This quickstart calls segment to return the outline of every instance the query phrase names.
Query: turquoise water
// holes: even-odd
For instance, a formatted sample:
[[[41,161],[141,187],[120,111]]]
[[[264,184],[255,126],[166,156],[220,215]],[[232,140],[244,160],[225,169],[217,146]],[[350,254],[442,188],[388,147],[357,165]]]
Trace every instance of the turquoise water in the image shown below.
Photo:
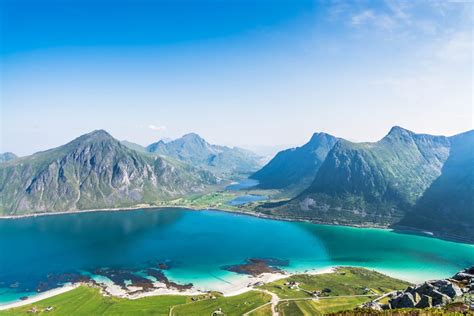
[[[40,282],[51,281],[51,276],[63,273],[92,273],[95,269],[103,267],[127,268],[131,269],[156,266],[157,262],[169,262],[170,269],[165,271],[166,275],[173,280],[182,283],[193,282],[197,287],[231,280],[236,274],[223,270],[222,266],[242,263],[246,258],[276,258],[289,260],[289,266],[283,268],[289,271],[302,271],[312,268],[323,268],[338,265],[351,265],[372,268],[414,282],[432,278],[447,277],[461,269],[474,264],[474,245],[445,241],[428,237],[377,229],[364,229],[271,220],[216,211],[192,211],[177,209],[157,209],[119,212],[98,212],[0,220],[0,301],[6,302],[34,292]]]
[[[232,200],[228,202],[228,204],[234,206],[246,204],[251,202],[262,201],[268,199],[268,197],[259,195],[242,195],[244,196],[239,196]]]

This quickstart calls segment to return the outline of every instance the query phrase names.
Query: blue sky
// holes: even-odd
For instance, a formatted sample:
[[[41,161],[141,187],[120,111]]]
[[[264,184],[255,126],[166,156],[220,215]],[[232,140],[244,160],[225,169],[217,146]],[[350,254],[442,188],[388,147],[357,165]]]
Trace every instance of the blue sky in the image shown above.
[[[395,124],[420,132],[449,135],[471,129],[473,124],[472,39],[473,4],[466,1],[310,1],[246,0],[238,1],[66,0],[0,0],[1,18],[0,66],[1,70],[1,151],[11,151],[23,155],[62,144],[83,133],[102,127],[118,138],[147,144],[162,138],[174,138],[191,131],[199,133],[210,142],[256,149],[267,147],[299,145],[307,141],[313,132],[322,131],[357,141],[378,140]]]

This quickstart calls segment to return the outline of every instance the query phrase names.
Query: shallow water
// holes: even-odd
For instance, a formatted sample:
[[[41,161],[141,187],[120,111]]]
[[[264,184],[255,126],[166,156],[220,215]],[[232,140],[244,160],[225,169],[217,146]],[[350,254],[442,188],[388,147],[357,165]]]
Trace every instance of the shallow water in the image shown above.
[[[242,205],[252,202],[261,201],[268,199],[266,196],[258,195],[242,195],[244,196],[239,196],[228,202],[228,204],[233,206]]]
[[[250,179],[245,179],[241,181],[240,182],[229,185],[225,188],[226,190],[233,191],[248,189],[256,186],[260,183],[259,182],[258,180]]]
[[[368,229],[279,221],[217,211],[192,211],[180,209],[142,210],[114,212],[98,212],[0,220],[0,302],[11,301],[34,292],[40,282],[48,281],[48,276],[71,272],[92,273],[95,269],[103,267],[138,269],[154,266],[159,262],[167,262],[170,268],[164,272],[171,280],[183,283],[190,282],[204,289],[221,282],[229,282],[238,276],[234,273],[223,270],[223,266],[242,263],[246,258],[276,258],[289,260],[289,266],[283,268],[289,271],[302,271],[312,268],[323,268],[339,265],[351,265],[372,268],[403,279],[416,282],[433,278],[448,277],[461,269],[474,264],[474,245],[445,241],[434,238],[379,229]]]

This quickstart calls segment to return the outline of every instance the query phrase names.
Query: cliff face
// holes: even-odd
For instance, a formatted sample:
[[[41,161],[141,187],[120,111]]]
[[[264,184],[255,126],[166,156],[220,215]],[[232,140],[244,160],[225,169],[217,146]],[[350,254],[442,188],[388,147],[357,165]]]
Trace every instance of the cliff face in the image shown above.
[[[161,158],[152,158],[124,146],[104,131],[96,131],[82,136],[63,146],[5,163],[0,166],[0,192],[2,196],[0,206],[3,214],[21,214],[41,211],[68,210],[128,206],[140,203],[149,203],[203,190],[207,184],[215,182],[215,178],[207,172],[199,171],[187,166],[170,162]]]

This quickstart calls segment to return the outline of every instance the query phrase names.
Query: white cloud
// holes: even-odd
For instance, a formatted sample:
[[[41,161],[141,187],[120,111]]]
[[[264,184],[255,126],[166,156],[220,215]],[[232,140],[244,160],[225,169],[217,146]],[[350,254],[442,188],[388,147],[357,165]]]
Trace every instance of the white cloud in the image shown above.
[[[366,10],[362,12],[353,16],[352,15],[351,21],[353,25],[360,25],[369,21],[373,20],[375,17],[375,15],[373,11],[371,10]]]
[[[155,131],[162,131],[166,130],[166,126],[158,126],[151,124],[149,126],[148,124],[148,128]]]

